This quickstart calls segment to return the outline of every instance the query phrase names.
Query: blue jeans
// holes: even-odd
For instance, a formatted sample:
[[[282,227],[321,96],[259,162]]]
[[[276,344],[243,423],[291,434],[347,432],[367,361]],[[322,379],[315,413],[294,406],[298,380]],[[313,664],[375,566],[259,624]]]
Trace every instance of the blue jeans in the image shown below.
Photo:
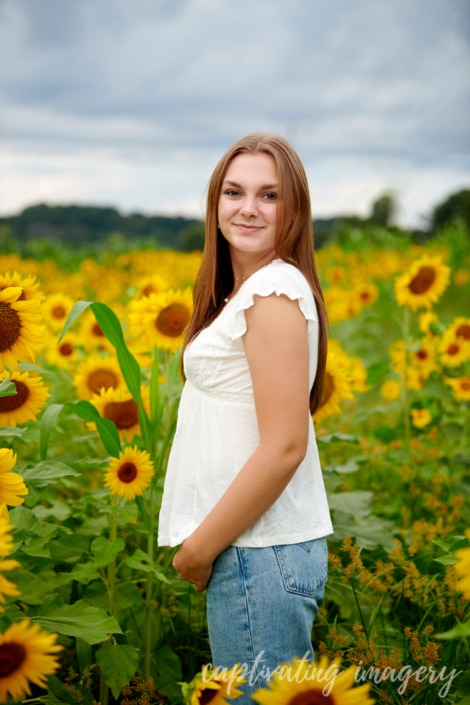
[[[327,547],[325,537],[300,543],[260,548],[243,548],[231,546],[221,553],[214,563],[213,570],[207,589],[207,606],[209,637],[214,667],[229,668],[238,663],[244,667],[247,683],[241,688],[245,694],[234,701],[238,705],[252,705],[250,694],[265,686],[273,670],[281,663],[289,662],[295,657],[313,660],[313,650],[311,638],[313,623],[318,610],[318,602],[323,596],[327,573]]]

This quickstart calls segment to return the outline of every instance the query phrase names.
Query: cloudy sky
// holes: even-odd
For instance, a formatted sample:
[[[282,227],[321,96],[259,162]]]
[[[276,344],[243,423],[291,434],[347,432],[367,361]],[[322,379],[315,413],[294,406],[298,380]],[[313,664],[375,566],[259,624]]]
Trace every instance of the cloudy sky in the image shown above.
[[[302,157],[310,181],[314,218],[344,213],[367,214],[375,197],[392,190],[399,205],[399,223],[413,227],[425,224],[433,207],[456,190],[470,187],[470,0],[0,0],[0,215],[10,215],[33,203],[111,205],[124,212],[202,216],[207,180],[221,153],[240,135],[259,129],[287,136]]]

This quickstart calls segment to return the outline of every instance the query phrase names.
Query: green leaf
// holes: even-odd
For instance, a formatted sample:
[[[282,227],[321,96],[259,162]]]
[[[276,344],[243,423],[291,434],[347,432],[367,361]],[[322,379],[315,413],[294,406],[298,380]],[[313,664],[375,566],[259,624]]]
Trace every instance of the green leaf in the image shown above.
[[[21,437],[27,432],[27,428],[20,428],[4,426],[4,427],[0,428],[0,437]]]
[[[111,421],[102,417],[96,408],[89,402],[85,400],[66,404],[77,416],[83,420],[95,423],[97,430],[104,445],[109,454],[114,457],[119,457],[121,446],[118,431],[115,424]]]
[[[87,554],[89,547],[89,538],[79,533],[74,533],[69,535],[63,536],[54,541],[51,541],[49,547],[51,557],[56,561],[70,563],[74,563],[81,559],[86,552]]]
[[[367,517],[371,512],[371,507],[372,493],[367,491],[353,491],[349,492],[345,492],[333,493],[329,498],[329,503],[331,509],[340,511],[353,516],[360,517]]]
[[[125,644],[102,645],[96,652],[96,661],[102,672],[105,682],[110,688],[114,698],[117,699],[123,686],[128,684],[138,669],[139,665],[139,651],[131,645]]]
[[[102,567],[109,565],[116,558],[117,554],[125,548],[125,542],[122,538],[118,538],[110,542],[107,538],[100,536],[93,541],[91,545],[91,550],[94,556],[95,565]]]
[[[110,617],[104,610],[90,605],[82,599],[70,605],[61,605],[50,601],[42,606],[36,616],[32,617],[31,621],[39,624],[49,631],[68,636],[79,637],[91,645],[100,643],[107,640],[111,634],[122,633],[120,626],[114,617]]]
[[[0,397],[11,396],[16,394],[16,385],[11,380],[7,378],[3,378],[0,384]]]
[[[51,432],[55,425],[58,417],[63,408],[63,404],[52,404],[47,407],[42,416],[40,424],[40,456],[41,460],[45,460],[47,456],[47,450]]]
[[[61,478],[69,476],[75,477],[79,477],[80,473],[75,470],[68,465],[57,461],[49,461],[43,460],[33,467],[25,469],[22,473],[24,480],[29,484],[39,488],[44,487],[50,484],[55,483]]]
[[[358,438],[352,435],[337,432],[326,436],[318,437],[317,441],[322,443],[345,442],[356,444],[360,443],[359,442]]]
[[[470,620],[465,621],[467,622],[462,623],[458,623],[455,627],[448,631],[443,633],[439,633],[434,636],[438,639],[449,640],[458,639],[462,638],[462,639],[470,637]]]
[[[79,301],[74,304],[69,314],[62,330],[59,338],[57,342],[57,346],[60,343],[66,333],[77,318],[81,315],[84,310],[90,306],[92,302]]]
[[[156,569],[156,564],[151,560],[149,555],[140,549],[137,549],[132,556],[128,557],[125,562],[128,567],[137,570],[155,575],[159,580],[168,584],[170,583],[169,579],[160,571]]]

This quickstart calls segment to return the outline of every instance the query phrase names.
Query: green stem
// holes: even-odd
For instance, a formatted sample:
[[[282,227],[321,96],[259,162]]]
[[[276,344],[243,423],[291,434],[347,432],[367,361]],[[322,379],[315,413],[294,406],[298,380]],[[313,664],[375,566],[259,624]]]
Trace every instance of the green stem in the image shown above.
[[[145,625],[144,664],[144,673],[145,681],[148,681],[150,677],[151,661],[152,631],[152,621],[153,609],[152,605],[153,593],[153,574],[149,572],[146,579]],[[154,531],[155,527],[154,506],[154,489],[152,484],[150,491],[150,501],[149,524],[149,528],[147,536],[147,553],[152,564],[154,560]]]
[[[410,325],[410,314],[409,309],[405,307],[404,310],[402,322],[402,327],[405,353],[404,358],[404,365],[402,391],[403,397],[403,411],[404,431],[405,447],[409,456],[411,452],[411,430],[410,407],[410,397],[407,382],[408,360],[409,333]]]

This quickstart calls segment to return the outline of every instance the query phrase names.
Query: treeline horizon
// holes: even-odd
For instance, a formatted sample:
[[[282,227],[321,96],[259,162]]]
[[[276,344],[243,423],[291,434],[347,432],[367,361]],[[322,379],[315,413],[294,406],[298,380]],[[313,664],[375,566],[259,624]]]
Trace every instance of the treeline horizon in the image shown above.
[[[27,248],[34,243],[50,241],[79,248],[111,242],[139,246],[151,245],[155,247],[187,252],[204,249],[204,224],[202,219],[180,216],[146,215],[136,212],[124,216],[117,208],[104,206],[68,205],[53,205],[42,203],[26,207],[16,215],[0,218],[0,253],[23,246]],[[435,234],[451,221],[461,219],[470,227],[470,188],[455,193],[433,208],[428,217],[428,227],[420,229],[407,229],[395,225],[396,204],[393,195],[385,193],[373,202],[368,217],[341,214],[328,218],[313,218],[315,245],[320,247],[332,241],[341,241],[342,233],[355,228],[371,230],[385,229],[399,237],[406,237],[418,242],[424,242]]]

